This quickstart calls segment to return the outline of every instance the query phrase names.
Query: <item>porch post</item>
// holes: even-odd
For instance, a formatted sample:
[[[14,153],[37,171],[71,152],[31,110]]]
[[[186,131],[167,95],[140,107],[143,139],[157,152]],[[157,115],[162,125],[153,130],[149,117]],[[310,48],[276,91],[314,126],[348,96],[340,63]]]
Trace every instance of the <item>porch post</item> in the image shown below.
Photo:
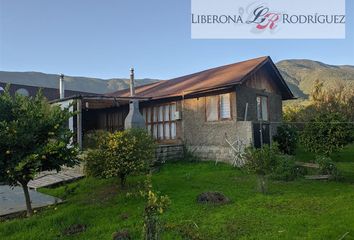
[[[81,99],[77,99],[77,107],[76,109],[78,113],[77,116],[77,143],[79,147],[80,150],[82,150],[82,101]]]

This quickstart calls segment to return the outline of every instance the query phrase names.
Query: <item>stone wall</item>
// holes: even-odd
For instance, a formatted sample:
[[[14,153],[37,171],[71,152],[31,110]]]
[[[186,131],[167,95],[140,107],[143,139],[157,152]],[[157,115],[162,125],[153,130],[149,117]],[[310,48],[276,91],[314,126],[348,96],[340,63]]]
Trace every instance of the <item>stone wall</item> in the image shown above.
[[[250,145],[253,141],[252,122],[245,122],[237,121],[236,100],[236,96],[235,92],[231,92],[231,99],[232,119],[213,122],[207,122],[205,114],[205,105],[206,97],[197,98],[184,100],[183,105],[183,137],[185,145],[189,151],[202,159],[209,160],[215,160],[229,162],[232,160],[232,154],[231,149],[226,140],[227,139],[231,142],[235,141],[238,138],[242,140],[246,145]]]
[[[172,144],[174,145],[159,145],[156,149],[156,158],[157,162],[162,163],[166,162],[167,161],[176,161],[181,159],[182,158],[183,158],[184,149],[183,145],[179,144],[178,145]]]

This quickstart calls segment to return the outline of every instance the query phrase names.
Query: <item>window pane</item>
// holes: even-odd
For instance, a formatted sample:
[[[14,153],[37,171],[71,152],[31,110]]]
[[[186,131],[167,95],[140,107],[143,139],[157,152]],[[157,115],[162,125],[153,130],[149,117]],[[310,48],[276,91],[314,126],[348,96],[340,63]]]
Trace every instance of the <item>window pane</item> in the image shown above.
[[[151,125],[148,125],[147,128],[149,134],[151,135]]]
[[[159,122],[162,122],[163,120],[163,114],[164,116],[163,112],[164,108],[165,107],[161,106],[157,109],[159,109],[159,113],[158,118]]]
[[[158,138],[160,139],[164,139],[163,124],[158,124]]]
[[[170,119],[170,110],[169,112],[170,105],[165,105],[164,119],[165,121],[169,121]]]
[[[227,119],[231,118],[230,100],[230,94],[224,94],[220,95],[220,114],[222,119]]]
[[[268,121],[268,98],[266,97],[262,97],[262,120],[267,121]]]
[[[151,108],[147,108],[147,122],[150,123],[151,121]]]
[[[258,95],[256,101],[257,101],[256,105],[257,103],[257,118],[258,120],[262,120],[261,104],[261,97],[259,96]]]
[[[153,122],[157,122],[158,113],[157,110],[158,112],[158,107],[154,107],[153,110]]]
[[[157,138],[157,133],[158,131],[157,126],[155,123],[153,126],[153,136],[156,140]]]
[[[172,123],[171,124],[171,139],[175,139],[176,137],[176,123],[174,122]]]
[[[164,125],[164,129],[165,139],[170,139],[170,125],[171,124],[167,123]]]
[[[176,105],[177,104],[172,104],[171,107],[171,121],[174,121],[175,119]]]
[[[218,119],[218,96],[211,96],[206,98],[206,115],[207,121],[217,121]]]

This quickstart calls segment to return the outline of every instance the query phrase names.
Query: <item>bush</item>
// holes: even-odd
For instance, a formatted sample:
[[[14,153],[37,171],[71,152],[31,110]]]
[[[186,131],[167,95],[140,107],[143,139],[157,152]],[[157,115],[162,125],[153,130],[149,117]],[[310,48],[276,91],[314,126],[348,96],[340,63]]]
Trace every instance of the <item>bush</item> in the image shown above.
[[[83,137],[83,147],[86,149],[94,149],[98,148],[101,142],[106,138],[109,133],[108,131],[100,130],[93,130],[95,131],[90,131],[86,133],[85,134]]]
[[[279,149],[282,153],[290,155],[293,155],[296,149],[298,137],[298,133],[296,128],[291,125],[287,124],[286,124],[279,126],[277,129],[277,133],[273,138],[278,144]]]
[[[104,177],[105,163],[105,159],[104,155],[102,155],[101,151],[91,149],[91,150],[88,151],[87,154],[84,159],[85,159],[85,165],[84,169],[86,176],[97,177],[102,178]]]
[[[245,153],[245,157],[246,163],[244,167],[248,170],[246,171],[256,174],[258,178],[258,190],[263,193],[263,194],[267,192],[267,179],[266,175],[270,174],[273,171],[276,164],[276,157],[279,152],[276,143],[271,146],[265,145],[261,148],[257,149],[253,148],[247,148]]]
[[[248,172],[254,173],[258,175],[266,175],[272,172],[276,163],[276,156],[280,153],[276,144],[271,145],[273,146],[265,145],[261,148],[255,149],[257,148],[250,147],[246,149],[245,154],[246,163],[244,167],[248,170]]]
[[[272,179],[286,181],[290,181],[294,180],[299,176],[303,175],[303,173],[299,167],[295,165],[295,159],[293,156],[285,155],[279,155],[276,157],[276,161],[273,172],[270,175]]]
[[[333,177],[337,177],[338,175],[338,170],[335,163],[333,162],[331,158],[324,156],[317,156],[315,160],[316,163],[319,164],[320,170],[320,174],[328,175],[332,175]]]
[[[338,113],[331,113],[327,112],[317,114],[305,127],[303,132],[301,136],[301,141],[302,143],[308,151],[325,155],[327,156],[332,153],[336,152],[344,146],[349,143],[350,139],[351,129],[347,123],[346,125],[347,120],[343,116]]]
[[[107,177],[119,177],[121,182],[121,187],[125,186],[126,179],[129,175],[141,172],[147,171],[155,156],[155,151],[156,147],[154,141],[147,131],[142,129],[131,129],[114,133],[108,133],[106,137],[102,138],[97,149],[89,151],[86,157],[86,172],[94,176]]]

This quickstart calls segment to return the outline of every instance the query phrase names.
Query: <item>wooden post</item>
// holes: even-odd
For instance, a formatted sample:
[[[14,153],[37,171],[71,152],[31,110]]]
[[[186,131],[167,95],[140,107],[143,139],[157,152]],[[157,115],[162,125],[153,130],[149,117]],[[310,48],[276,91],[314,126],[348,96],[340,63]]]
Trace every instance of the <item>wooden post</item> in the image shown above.
[[[82,150],[82,101],[81,99],[77,99],[77,106],[76,111],[78,112],[77,117],[77,143],[79,147],[80,150]]]

